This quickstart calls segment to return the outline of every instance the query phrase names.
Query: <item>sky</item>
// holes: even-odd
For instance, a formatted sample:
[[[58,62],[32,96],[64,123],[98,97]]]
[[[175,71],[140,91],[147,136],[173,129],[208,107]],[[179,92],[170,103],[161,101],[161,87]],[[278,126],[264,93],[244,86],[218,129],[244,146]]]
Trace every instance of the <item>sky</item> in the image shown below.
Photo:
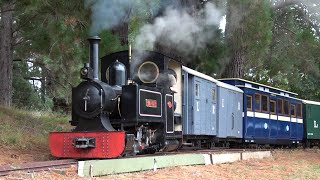
[[[226,20],[226,16],[222,16],[221,20],[220,21],[219,28],[222,29],[223,34],[225,31]]]

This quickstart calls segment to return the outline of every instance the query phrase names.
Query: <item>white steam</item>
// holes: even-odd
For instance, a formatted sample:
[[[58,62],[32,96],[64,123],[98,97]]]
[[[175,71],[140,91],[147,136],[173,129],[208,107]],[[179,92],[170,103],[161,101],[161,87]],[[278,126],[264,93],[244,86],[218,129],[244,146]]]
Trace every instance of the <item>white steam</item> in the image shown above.
[[[199,49],[204,47],[207,42],[212,38],[214,29],[212,26],[218,26],[222,15],[222,12],[215,7],[212,3],[206,3],[205,8],[198,13],[200,14],[196,16],[192,16],[184,10],[180,10],[171,8],[167,8],[163,16],[156,18],[153,24],[148,24],[144,26],[140,29],[140,32],[137,36],[134,43],[136,47],[141,47],[153,49],[155,44],[159,43],[164,46],[170,46],[175,48],[182,53],[191,54],[196,54]]]
[[[127,22],[129,19],[129,14],[128,13],[133,4],[134,1],[130,0],[85,0],[85,5],[87,8],[91,8],[91,25],[90,34],[93,35],[98,35],[99,32],[104,29],[109,29],[119,24],[119,22]]]
[[[110,29],[120,24],[130,22],[130,17],[132,13],[139,14],[138,11],[144,13],[144,16],[148,14],[151,16],[155,13],[157,13],[161,6],[158,1],[134,0],[84,0],[85,7],[90,8],[91,12],[91,20],[90,35],[98,35],[101,31],[106,29]]]

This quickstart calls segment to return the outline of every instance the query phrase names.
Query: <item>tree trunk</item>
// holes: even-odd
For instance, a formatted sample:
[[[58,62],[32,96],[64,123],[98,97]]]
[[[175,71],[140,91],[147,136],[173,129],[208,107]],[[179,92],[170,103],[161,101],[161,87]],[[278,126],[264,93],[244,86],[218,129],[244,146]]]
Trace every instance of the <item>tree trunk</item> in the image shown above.
[[[1,5],[1,13],[2,11],[0,22],[0,33],[1,31],[0,38],[0,105],[9,106],[11,106],[12,100],[12,80],[13,58],[13,49],[12,45],[13,39],[13,12],[14,6],[13,2],[9,1],[4,1]]]
[[[243,66],[245,62],[245,46],[242,40],[244,32],[243,22],[246,9],[245,11],[244,5],[242,1],[241,2],[232,0],[228,0],[227,5],[226,26],[225,30],[226,42],[229,48],[228,56],[227,61],[228,59],[228,62],[222,74],[223,79],[224,78],[242,78],[244,73],[243,70]]]

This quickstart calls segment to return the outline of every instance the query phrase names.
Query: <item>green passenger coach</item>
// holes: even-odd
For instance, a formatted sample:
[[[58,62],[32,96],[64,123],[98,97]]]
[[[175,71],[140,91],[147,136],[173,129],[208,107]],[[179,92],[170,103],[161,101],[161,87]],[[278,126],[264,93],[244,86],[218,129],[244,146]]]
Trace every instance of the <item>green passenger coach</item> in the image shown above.
[[[320,102],[311,101],[303,100],[304,105],[303,108],[303,113],[305,138],[304,138],[306,142],[305,143],[307,147],[318,145],[320,148],[320,142],[319,144],[320,138]]]

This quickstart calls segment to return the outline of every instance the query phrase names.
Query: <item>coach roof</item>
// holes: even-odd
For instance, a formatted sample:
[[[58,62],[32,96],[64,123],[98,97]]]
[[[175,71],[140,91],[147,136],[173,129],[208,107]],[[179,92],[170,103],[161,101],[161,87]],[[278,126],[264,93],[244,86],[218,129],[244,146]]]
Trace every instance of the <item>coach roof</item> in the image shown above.
[[[320,105],[320,102],[313,101],[307,100],[302,100],[303,103],[307,104]]]
[[[213,82],[217,84],[217,86],[232,90],[243,93],[243,91],[239,88],[228,84],[217,80],[213,78],[212,77],[199,72],[184,66],[182,66],[182,69],[188,73],[193,75],[207,80]]]
[[[233,81],[238,81],[251,84],[267,88],[281,92],[286,93],[297,96],[299,94],[285,90],[278,88],[266,85],[251,81],[239,78],[224,78],[222,79],[218,79],[222,81],[235,80]],[[239,85],[235,85],[238,87],[244,87],[246,86]]]

